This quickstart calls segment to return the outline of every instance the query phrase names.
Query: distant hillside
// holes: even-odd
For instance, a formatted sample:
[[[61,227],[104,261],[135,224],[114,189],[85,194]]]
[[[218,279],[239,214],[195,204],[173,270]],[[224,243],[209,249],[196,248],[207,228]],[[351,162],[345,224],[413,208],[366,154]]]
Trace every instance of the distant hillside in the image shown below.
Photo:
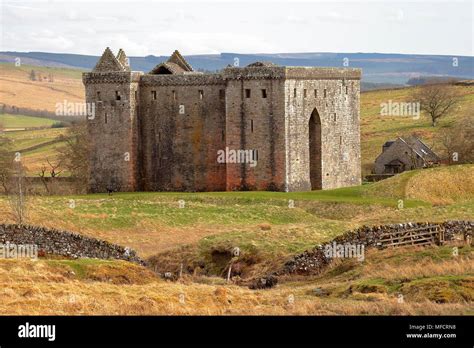
[[[292,53],[270,54],[252,54],[220,53],[222,54],[198,55],[190,55],[185,57],[196,70],[207,71],[215,71],[223,68],[229,64],[234,64],[236,57],[239,61],[239,65],[243,66],[256,61],[270,61],[278,65],[299,66],[342,67],[345,61],[349,67],[363,68],[363,82],[390,84],[404,84],[411,78],[421,76],[448,76],[462,78],[474,78],[474,57],[460,56],[456,57],[457,65],[453,63],[453,56],[425,55],[363,53]],[[24,64],[53,67],[66,67],[86,69],[92,69],[99,57],[86,55],[37,52],[0,52],[0,62],[14,62],[16,57],[20,57]],[[146,72],[151,70],[154,66],[168,58],[167,56],[156,56],[151,55],[144,57],[130,57],[132,69]],[[367,85],[371,89],[375,87]]]

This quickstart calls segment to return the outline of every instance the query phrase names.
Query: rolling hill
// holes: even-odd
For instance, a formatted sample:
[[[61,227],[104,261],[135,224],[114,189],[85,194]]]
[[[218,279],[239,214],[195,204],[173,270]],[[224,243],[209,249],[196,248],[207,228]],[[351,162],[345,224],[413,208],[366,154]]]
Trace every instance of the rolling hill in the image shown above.
[[[276,64],[289,66],[354,67],[363,69],[363,82],[404,85],[411,77],[424,76],[450,76],[464,78],[474,78],[474,57],[463,56],[457,57],[429,55],[398,54],[358,53],[336,53],[321,52],[317,53],[294,53],[260,54],[227,53],[203,55],[189,55],[185,57],[196,70],[217,71],[230,64],[232,65],[238,60],[240,67],[256,61],[270,61]],[[92,69],[98,60],[99,56],[38,52],[0,52],[0,62],[14,62],[17,57],[21,58],[27,64],[48,67],[65,67],[83,69]],[[130,57],[130,62],[132,69],[147,72],[168,58],[167,56],[155,56],[151,55],[144,57]],[[458,59],[453,65],[453,58]]]

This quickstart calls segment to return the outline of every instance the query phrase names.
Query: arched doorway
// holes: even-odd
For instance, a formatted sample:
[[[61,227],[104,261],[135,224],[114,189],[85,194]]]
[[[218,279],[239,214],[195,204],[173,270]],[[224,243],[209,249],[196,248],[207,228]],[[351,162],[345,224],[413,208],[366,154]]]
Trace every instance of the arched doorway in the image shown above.
[[[322,156],[321,149],[322,145],[321,140],[321,122],[319,114],[315,108],[313,111],[309,120],[308,131],[309,129],[309,160],[311,189],[314,190],[318,189],[322,189]]]

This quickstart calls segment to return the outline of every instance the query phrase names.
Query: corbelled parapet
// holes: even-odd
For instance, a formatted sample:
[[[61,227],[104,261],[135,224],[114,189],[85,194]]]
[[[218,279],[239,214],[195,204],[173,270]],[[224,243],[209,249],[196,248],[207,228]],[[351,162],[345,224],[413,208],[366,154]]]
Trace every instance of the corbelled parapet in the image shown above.
[[[285,68],[271,64],[267,64],[258,62],[249,65],[245,67],[236,67],[230,66],[222,70],[222,74],[224,78],[229,80],[252,79],[283,79],[285,76]]]
[[[244,67],[235,67],[229,66],[223,70],[223,76],[227,79],[304,79],[308,80],[315,79],[321,80],[340,79],[344,79],[361,80],[361,69],[351,68],[335,68],[313,67],[300,67],[278,66],[272,63],[256,62]]]
[[[285,67],[285,79],[320,79],[324,80],[337,79],[360,80],[362,72],[361,69],[353,68],[336,68],[314,67]]]
[[[188,86],[211,85],[225,85],[225,81],[221,74],[197,74],[175,75],[156,75],[146,74],[141,77],[140,84],[143,86]]]
[[[140,78],[143,74],[143,72],[135,71],[131,72],[130,71],[126,72],[93,72],[83,73],[82,79],[84,84],[88,84],[111,83],[115,84],[116,83],[126,83],[139,82]]]

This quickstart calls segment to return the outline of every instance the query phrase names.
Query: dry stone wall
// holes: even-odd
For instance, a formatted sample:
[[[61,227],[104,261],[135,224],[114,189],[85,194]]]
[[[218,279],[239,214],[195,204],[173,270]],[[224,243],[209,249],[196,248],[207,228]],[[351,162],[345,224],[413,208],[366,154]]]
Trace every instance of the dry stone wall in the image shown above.
[[[74,258],[89,258],[112,259],[117,259],[129,261],[141,264],[145,264],[145,262],[139,258],[134,250],[104,241],[88,237],[74,233],[41,227],[24,225],[14,225],[0,224],[0,244],[32,245],[36,245],[39,253],[58,255]]]
[[[325,253],[326,246],[331,246],[334,242],[338,245],[350,244],[353,245],[363,245],[364,248],[371,247],[377,247],[379,242],[379,236],[384,233],[408,230],[436,225],[440,227],[444,230],[444,241],[453,241],[457,235],[463,236],[464,240],[471,239],[474,231],[474,221],[447,221],[442,223],[414,222],[375,226],[363,226],[355,230],[346,232],[330,241],[305,252],[294,257],[285,264],[282,269],[275,272],[263,278],[256,280],[250,287],[256,289],[272,287],[277,283],[278,276],[290,274],[307,275],[313,275],[318,274],[323,270],[331,263],[332,259],[327,257]]]

